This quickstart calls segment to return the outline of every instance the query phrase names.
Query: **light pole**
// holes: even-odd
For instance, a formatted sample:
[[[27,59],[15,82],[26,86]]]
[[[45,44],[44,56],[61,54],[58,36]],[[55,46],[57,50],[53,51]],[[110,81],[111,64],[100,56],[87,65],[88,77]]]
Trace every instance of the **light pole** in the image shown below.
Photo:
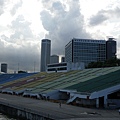
[[[34,62],[34,74],[35,72],[35,60]]]
[[[19,62],[18,64],[18,73],[19,71]]]

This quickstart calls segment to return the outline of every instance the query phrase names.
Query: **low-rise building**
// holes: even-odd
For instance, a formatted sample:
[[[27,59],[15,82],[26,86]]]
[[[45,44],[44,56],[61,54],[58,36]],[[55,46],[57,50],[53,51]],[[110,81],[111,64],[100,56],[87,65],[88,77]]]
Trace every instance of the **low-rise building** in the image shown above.
[[[47,67],[46,71],[49,72],[66,72],[72,70],[81,70],[85,68],[85,66],[83,62],[71,63],[73,62],[61,62],[63,63],[58,63],[48,64]]]

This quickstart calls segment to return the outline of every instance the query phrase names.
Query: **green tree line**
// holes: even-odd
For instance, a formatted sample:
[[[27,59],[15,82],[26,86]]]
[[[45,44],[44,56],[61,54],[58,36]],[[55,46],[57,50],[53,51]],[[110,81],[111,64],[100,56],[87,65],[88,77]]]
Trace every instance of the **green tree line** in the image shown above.
[[[92,62],[88,64],[87,68],[96,68],[109,67],[120,66],[120,59],[114,58],[112,59],[106,60],[103,62],[97,61],[99,62]]]

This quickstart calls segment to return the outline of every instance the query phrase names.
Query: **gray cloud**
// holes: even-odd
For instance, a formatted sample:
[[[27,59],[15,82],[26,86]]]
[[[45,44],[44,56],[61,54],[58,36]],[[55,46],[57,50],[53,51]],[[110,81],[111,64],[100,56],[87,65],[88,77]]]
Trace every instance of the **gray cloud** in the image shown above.
[[[27,21],[25,21],[24,17],[21,15],[20,15],[15,19],[17,20],[12,21],[12,25],[8,27],[10,27],[14,32],[13,35],[12,33],[10,37],[14,43],[14,41],[13,40],[18,39],[27,39],[25,40],[30,39],[32,39],[33,38],[33,34],[30,28],[31,23]]]
[[[102,13],[100,11],[97,15],[93,15],[90,19],[89,25],[90,23],[91,26],[95,26],[101,24],[107,20],[108,20],[108,17]]]
[[[15,4],[10,12],[12,14],[10,15],[15,15],[19,7],[21,7],[23,3],[22,0],[21,0]]]
[[[96,15],[94,15],[90,18],[89,23],[91,26],[95,26],[101,24],[106,21],[113,18],[120,18],[120,8],[118,7],[114,8],[116,9],[103,10],[99,11]]]
[[[0,14],[1,16],[4,12],[4,7],[6,0],[0,0]]]
[[[0,49],[1,47],[0,56],[1,56],[0,59],[0,63],[4,63],[3,62],[8,64],[9,73],[11,70],[11,72],[16,71],[18,70],[18,62],[19,64],[19,70],[31,71],[34,71],[34,62],[36,65],[35,67],[36,71],[39,71],[39,48],[38,43],[34,43],[21,41],[21,44],[6,42],[5,40],[1,39],[0,40]]]
[[[48,11],[45,10],[41,12],[41,17],[42,23],[45,29],[48,31],[52,30],[56,28],[56,25],[54,24],[55,22],[51,15]]]
[[[11,4],[12,0],[7,1],[9,0],[0,0],[0,15],[2,15],[5,11],[9,4]],[[13,7],[10,11],[11,15],[15,15],[17,10],[18,10],[19,7],[21,7],[23,2],[21,1],[23,0],[19,0],[14,6],[13,4]]]
[[[45,8],[45,10],[41,12],[40,16],[41,16],[42,23],[44,27],[48,32],[48,34],[46,34],[46,38],[48,38],[52,40],[52,46],[55,46],[53,47],[52,48],[52,53],[55,54],[63,54],[65,47],[65,46],[73,37],[86,38],[90,38],[90,36],[86,31],[84,27],[84,20],[83,16],[80,11],[79,0],[71,0],[66,4],[69,6],[69,10],[66,11],[65,7],[66,5],[59,1],[51,0],[49,0],[49,3],[47,7],[46,2],[46,0],[44,0],[42,1]]]
[[[53,9],[61,11],[62,10],[64,10],[62,4],[58,1],[57,1],[53,3],[52,6]]]
[[[118,7],[114,10],[117,12],[115,12],[118,16],[120,13],[120,8]],[[120,17],[120,16],[119,15],[119,17]]]
[[[0,63],[4,62],[8,63],[8,67],[9,71],[17,71],[18,69],[18,62],[19,64],[19,70],[33,71],[34,69],[34,61],[36,66],[35,67],[36,71],[39,71],[39,62],[40,62],[39,58],[40,54],[39,50],[40,44],[39,38],[37,38],[34,36],[30,27],[31,23],[27,21],[25,21],[24,17],[21,15],[19,15],[15,20],[10,23],[12,24],[6,27],[10,28],[13,32],[10,37],[8,37],[4,34],[3,33],[0,37],[0,46],[1,50],[0,52],[0,56],[3,56],[1,57],[0,58]]]

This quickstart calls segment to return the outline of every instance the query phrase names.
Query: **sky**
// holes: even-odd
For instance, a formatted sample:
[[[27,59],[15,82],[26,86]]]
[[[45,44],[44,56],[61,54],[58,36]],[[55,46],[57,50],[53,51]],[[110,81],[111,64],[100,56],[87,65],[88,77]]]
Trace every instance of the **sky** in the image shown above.
[[[80,38],[93,39],[106,40],[110,37],[114,37],[117,42],[117,57],[120,58],[120,47],[119,49],[120,43],[120,0],[0,0],[0,63],[8,63],[8,72],[12,72],[16,71],[21,70],[32,72],[36,72],[40,71],[40,64],[41,42],[42,39],[46,38],[51,40],[52,48],[51,54],[55,54],[63,56],[65,51],[65,45],[73,38]]]

